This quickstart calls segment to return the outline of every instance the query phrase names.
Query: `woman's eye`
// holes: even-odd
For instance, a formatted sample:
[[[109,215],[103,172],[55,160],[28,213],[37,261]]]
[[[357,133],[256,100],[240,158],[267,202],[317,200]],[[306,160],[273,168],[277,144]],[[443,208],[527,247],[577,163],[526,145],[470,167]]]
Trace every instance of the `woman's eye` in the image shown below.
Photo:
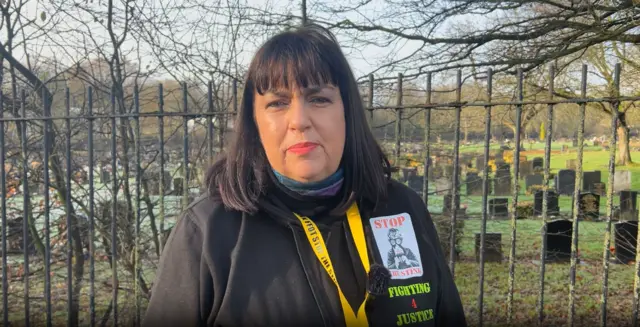
[[[281,108],[287,105],[286,102],[278,100],[279,101],[274,101],[267,104],[267,108]]]
[[[322,97],[315,97],[311,99],[312,104],[313,103],[320,104],[326,104],[331,102],[328,98]]]

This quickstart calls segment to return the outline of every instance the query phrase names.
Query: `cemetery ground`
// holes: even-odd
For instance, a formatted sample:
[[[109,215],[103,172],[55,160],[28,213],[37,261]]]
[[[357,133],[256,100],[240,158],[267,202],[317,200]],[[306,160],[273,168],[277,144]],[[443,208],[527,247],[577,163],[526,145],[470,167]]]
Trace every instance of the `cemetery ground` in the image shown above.
[[[540,287],[541,218],[517,219],[514,293],[513,298],[513,323],[519,325],[527,326],[535,324]],[[598,325],[602,292],[604,239],[606,223],[601,221],[579,221],[579,261],[576,278],[576,326]],[[459,256],[455,265],[455,278],[470,325],[474,325],[478,314],[479,266],[475,258],[475,234],[480,232],[481,196],[466,196],[464,184],[461,190],[461,205],[467,207],[467,215],[459,239]],[[511,220],[488,219],[486,233],[501,233],[502,262],[485,262],[484,293],[484,326],[506,326],[509,265],[509,253],[511,245]],[[612,326],[627,326],[631,321],[635,267],[632,261],[625,264],[609,264],[608,324]],[[566,324],[568,314],[570,263],[546,263],[544,295],[545,326],[561,326]],[[97,248],[95,259],[95,308],[97,323],[111,324],[110,303],[112,296],[112,270],[103,249]],[[64,248],[52,257],[51,282],[54,325],[65,325],[67,316],[67,272]],[[31,325],[40,325],[45,320],[44,272],[42,260],[35,254],[30,261],[31,273],[29,279]],[[24,319],[24,276],[20,274],[21,255],[9,257],[9,300],[10,320],[16,322],[11,326],[19,326]],[[135,314],[134,285],[130,272],[118,266],[118,318],[120,322],[131,321]],[[608,152],[598,147],[585,147],[583,171],[602,170],[602,183],[607,182]],[[142,273],[149,286],[153,280],[157,261],[152,244],[143,244],[143,258]],[[81,325],[89,325],[89,263],[86,259],[79,318]],[[551,159],[551,173],[564,169],[566,160],[576,158],[576,151],[560,152],[562,144],[554,144]],[[428,207],[435,217],[442,211],[443,195],[430,195]],[[640,191],[640,166],[616,167],[633,172],[632,189]],[[560,195],[559,204],[562,216],[571,214],[571,196]],[[165,196],[167,211],[176,213],[180,197]],[[544,157],[543,144],[522,153],[530,157]],[[481,156],[482,146],[461,146],[461,152]],[[606,196],[600,198],[600,218],[606,215]],[[534,197],[523,192],[519,196],[519,202],[532,202]],[[143,233],[149,233],[148,220],[142,220]],[[143,296],[140,312],[144,313],[146,301]],[[640,152],[632,152],[632,158],[640,160]],[[175,218],[167,218],[167,225],[171,226]],[[606,251],[612,251],[614,244],[612,231],[611,248]],[[426,265],[429,258],[421,258]],[[441,232],[440,239],[448,237]]]
[[[60,243],[58,232],[54,223],[65,219],[64,212],[55,208],[51,212],[50,237],[52,242],[50,272],[52,315],[52,326],[65,326],[67,319],[67,279],[69,275],[67,269],[66,243]],[[113,309],[111,304],[113,291],[112,266],[106,251],[100,244],[101,233],[96,230],[95,239],[94,272],[95,320],[98,325],[110,325],[113,321]],[[9,282],[8,296],[9,308],[9,319],[12,327],[21,326],[25,316],[24,294],[25,288],[24,257],[22,253],[8,256],[8,270],[7,274]],[[43,258],[37,254],[29,254],[29,317],[32,326],[42,326],[46,323],[45,274]],[[118,303],[118,320],[128,325],[135,317],[135,309],[134,280],[130,269],[124,269],[119,261],[117,269]],[[148,240],[141,244],[141,273],[148,286],[154,279],[158,261],[152,242],[149,220],[143,218],[141,225],[142,240]],[[85,249],[84,278],[80,301],[79,324],[84,327],[90,324],[90,267],[88,253]],[[182,196],[165,195],[164,199],[165,207],[165,230],[172,228],[181,209]],[[97,203],[107,200],[110,185],[101,184],[95,181],[96,212],[98,212]],[[7,202],[8,209],[22,207],[23,203],[21,198],[14,198]],[[140,296],[140,311],[143,315],[147,301],[144,296]],[[44,228],[41,213],[34,209],[38,218],[38,230]],[[32,196],[33,204],[42,201],[42,196]],[[155,205],[154,211],[157,218],[159,214],[159,205]],[[153,196],[151,201],[158,202],[159,197]],[[142,205],[142,215],[146,217],[146,211]],[[135,179],[131,179],[129,184],[133,185]]]
[[[576,277],[576,326],[599,326],[603,279],[604,236],[607,225],[604,221],[579,221],[578,263]],[[535,325],[540,291],[541,249],[542,238],[541,234],[542,218],[517,219],[513,305],[513,321],[519,325]],[[459,257],[455,267],[455,281],[460,292],[468,320],[472,324],[478,320],[479,268],[475,255],[475,234],[481,231],[482,196],[467,196],[463,185],[461,191],[460,205],[467,208],[468,219],[465,219],[459,247]],[[486,233],[501,233],[503,262],[485,262],[484,293],[484,326],[496,326],[507,325],[507,297],[509,289],[509,254],[511,247],[511,221],[487,219]],[[613,263],[615,245],[612,225],[609,264],[607,319],[609,326],[626,326],[631,324],[635,267],[635,262],[631,261],[624,264]],[[569,309],[570,262],[545,263],[544,309],[546,326],[566,326]],[[602,182],[607,183],[609,153],[598,147],[585,147],[583,171],[602,170]],[[577,158],[576,151],[561,153],[561,144],[554,144],[551,156],[551,172],[555,173],[564,168],[566,160]],[[617,170],[628,170],[632,172],[631,190],[640,190],[640,166],[633,165],[625,167],[616,167]],[[560,195],[558,199],[561,215],[570,215],[572,208],[572,196]],[[436,213],[442,210],[443,196],[429,195],[429,210]],[[540,144],[532,150],[522,152],[529,160],[533,157],[544,157],[544,145]],[[600,197],[600,217],[604,220],[606,216],[606,196]],[[533,196],[520,192],[518,203],[533,202]],[[482,150],[462,147],[461,152]],[[633,152],[631,158],[640,158],[640,152]],[[511,205],[511,196],[501,196],[508,198]],[[521,190],[525,189],[522,179]],[[490,194],[489,199],[498,197]],[[614,206],[618,205],[616,196]],[[439,237],[446,238],[446,234]]]
[[[534,325],[538,315],[537,311],[540,288],[541,220],[518,220],[517,225],[514,290],[513,299],[513,321],[518,325],[528,326]],[[603,251],[605,222],[580,222],[579,235],[579,262],[577,266],[576,285],[576,326],[595,326],[599,325],[603,275]],[[484,326],[502,326],[507,324],[507,297],[509,289],[509,259],[511,227],[509,221],[488,221],[487,232],[502,233],[502,249],[505,259],[500,263],[486,261],[484,271]],[[461,240],[461,253],[455,267],[455,281],[461,296],[467,317],[470,323],[477,321],[478,307],[479,275],[480,265],[476,262],[474,252],[474,234],[480,232],[480,221],[476,220],[465,220],[464,234]],[[565,326],[568,317],[569,303],[570,263],[546,263],[544,295],[545,326]],[[608,282],[608,324],[612,326],[628,326],[631,322],[635,265],[630,263],[626,265],[618,264],[610,264]]]

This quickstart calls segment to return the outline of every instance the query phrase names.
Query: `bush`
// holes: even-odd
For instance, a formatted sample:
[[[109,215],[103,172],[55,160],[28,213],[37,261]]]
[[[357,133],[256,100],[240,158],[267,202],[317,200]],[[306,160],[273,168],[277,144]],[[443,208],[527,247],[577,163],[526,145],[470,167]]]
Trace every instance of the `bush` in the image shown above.
[[[515,216],[519,219],[523,219],[531,217],[534,215],[534,203],[529,201],[525,201],[525,202],[518,203],[516,210],[517,216]]]
[[[542,191],[546,188],[542,185],[531,185],[526,191],[528,196],[529,195],[533,195],[538,191]]]

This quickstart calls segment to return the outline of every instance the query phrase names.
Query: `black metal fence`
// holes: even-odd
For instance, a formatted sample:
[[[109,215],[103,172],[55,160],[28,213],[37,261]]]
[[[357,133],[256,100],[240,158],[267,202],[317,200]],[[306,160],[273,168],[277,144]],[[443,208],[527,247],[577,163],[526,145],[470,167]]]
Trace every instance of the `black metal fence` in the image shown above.
[[[515,95],[510,99],[495,99],[491,69],[483,76],[481,94],[473,101],[463,100],[462,71],[455,72],[454,99],[435,103],[433,94],[445,92],[432,86],[432,76],[428,74],[418,102],[408,103],[409,92],[400,74],[391,96],[376,95],[376,81],[371,77],[363,92],[370,112],[370,123],[396,167],[395,177],[420,192],[431,211],[463,299],[469,322],[474,325],[500,325],[529,323],[583,325],[638,325],[639,271],[637,252],[637,193],[633,191],[633,167],[617,175],[615,165],[621,103],[639,102],[640,98],[620,96],[620,65],[615,66],[611,97],[587,97],[587,66],[582,68],[579,98],[558,98],[554,85],[554,71],[550,67],[545,98],[527,100],[522,70],[515,77]],[[237,107],[237,84],[233,82],[230,102],[219,108],[211,83],[196,100],[185,83],[168,109],[162,84],[152,91],[135,86],[128,96],[119,88],[97,92],[92,87],[74,93],[68,87],[59,94],[48,89],[0,96],[0,159],[5,165],[0,177],[2,228],[2,325],[139,325],[150,292],[158,256],[177,215],[201,190],[203,174],[228,136]],[[591,104],[608,108],[611,123],[607,141],[587,146],[592,160],[604,158],[607,171],[585,172],[585,120]],[[523,148],[523,120],[532,105],[547,107],[535,115],[544,122],[544,146],[540,153]],[[576,137],[571,147],[554,138],[554,109],[563,105],[577,106]],[[498,145],[493,134],[498,106],[514,119],[513,148]],[[460,134],[468,119],[483,126],[482,142],[463,142]],[[572,167],[562,168],[552,160],[566,158]],[[391,111],[391,115],[376,118],[376,112]],[[508,262],[503,262],[502,248],[508,249]],[[601,201],[607,206],[603,215],[599,209]],[[611,229],[617,219],[613,245]],[[616,175],[627,183],[615,184]],[[474,114],[463,118],[463,110]],[[560,208],[563,201],[570,210]]]

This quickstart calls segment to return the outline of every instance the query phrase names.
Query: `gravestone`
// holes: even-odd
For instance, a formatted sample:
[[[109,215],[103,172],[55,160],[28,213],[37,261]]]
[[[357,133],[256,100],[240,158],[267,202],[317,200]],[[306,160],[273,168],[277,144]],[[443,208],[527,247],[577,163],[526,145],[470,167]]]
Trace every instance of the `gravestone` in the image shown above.
[[[510,164],[502,161],[496,161],[496,172],[502,172],[507,173],[505,172],[510,172],[511,166]]]
[[[560,195],[572,195],[574,191],[575,183],[575,179],[576,175],[574,170],[564,169],[566,170],[560,170],[555,177],[555,186],[556,192]]]
[[[594,184],[599,183],[601,183],[601,172],[599,171],[589,171],[583,173],[583,180],[582,191],[587,192],[594,192]]]
[[[558,196],[556,192],[549,190],[547,193],[547,216],[558,216],[560,212]],[[539,216],[543,215],[543,203],[544,191],[538,190],[534,195],[534,215]]]
[[[572,141],[572,147],[578,147],[578,140],[574,138]]]
[[[450,193],[446,194],[443,198],[443,214],[448,215],[452,214],[452,207],[451,209],[452,201],[452,194]],[[456,209],[460,209],[460,196],[459,193],[456,199]]]
[[[106,169],[102,169],[100,172],[100,183],[105,184],[111,182],[111,172],[107,171]]]
[[[436,180],[435,183],[436,190],[436,194],[443,194],[448,193],[451,191],[452,187],[452,182],[450,178],[445,178],[443,177]]]
[[[174,195],[179,196],[180,196],[184,194],[184,187],[183,182],[184,184],[184,179],[180,177],[174,178],[173,185]]]
[[[568,159],[570,160],[566,160],[566,168],[570,170],[577,170],[577,159]]]
[[[531,188],[534,187],[539,187],[543,186],[543,182],[544,180],[543,175],[538,174],[534,174],[532,175],[527,175],[525,179],[525,183],[526,189],[528,193],[532,193]]]
[[[25,235],[23,227],[23,217],[20,216],[15,218],[6,220],[7,232],[6,230],[7,250],[7,254],[13,254],[24,253],[25,248],[24,245],[24,237]],[[29,254],[35,254],[36,252],[35,246],[34,242],[29,242],[28,249]],[[27,239],[30,240],[31,238],[27,232]],[[4,249],[0,250],[4,252]],[[4,253],[0,253],[0,254],[4,255]]]
[[[532,161],[532,168],[534,172],[544,170],[544,159],[540,157],[534,157]]]
[[[511,191],[511,181],[510,166],[506,164],[501,164],[497,166],[494,181],[494,194],[502,196],[506,195],[510,195]]]
[[[527,160],[519,162],[519,175],[520,177],[525,176],[527,176],[533,172],[532,163],[531,161],[525,161]]]
[[[592,220],[591,221],[599,219],[599,214],[600,196],[596,194],[588,192],[589,193],[581,193],[579,196],[579,204],[578,219]]]
[[[595,183],[594,185],[593,183],[593,188],[592,192],[601,196],[606,196],[606,184],[604,183]]]
[[[635,262],[636,254],[637,237],[638,229],[638,221],[622,221],[614,224],[614,255],[617,263],[628,264]]]
[[[494,179],[493,187],[494,195],[505,196],[511,195],[511,177],[510,175],[508,176],[496,176]]]
[[[481,196],[483,192],[482,187],[482,180],[478,175],[477,173],[469,173],[469,171],[466,175],[466,192],[467,196]]]
[[[637,204],[637,200],[638,192],[634,191],[620,191],[620,210],[621,220],[638,220]]]
[[[489,199],[488,203],[490,216],[495,219],[498,218],[507,218],[508,216],[508,199],[506,198],[496,198],[492,199]]]
[[[408,176],[408,186],[413,190],[419,194],[421,195],[423,192],[424,177],[425,176],[412,174]]]
[[[416,175],[417,172],[417,168],[413,167],[404,167],[400,170],[402,171],[402,176],[404,181],[408,181],[411,177]]]
[[[572,224],[571,220],[560,219],[551,221],[546,224],[547,232],[545,236],[547,246],[544,260],[547,262],[567,262],[570,260],[571,252]]]
[[[484,254],[484,262],[501,262],[503,259],[502,247],[501,238],[501,233],[485,233]],[[476,262],[480,262],[481,233],[475,233],[475,252]]]
[[[614,176],[614,188],[613,192],[616,193],[626,190],[631,190],[631,186],[632,176],[631,171],[620,170],[622,171],[615,171]]]

